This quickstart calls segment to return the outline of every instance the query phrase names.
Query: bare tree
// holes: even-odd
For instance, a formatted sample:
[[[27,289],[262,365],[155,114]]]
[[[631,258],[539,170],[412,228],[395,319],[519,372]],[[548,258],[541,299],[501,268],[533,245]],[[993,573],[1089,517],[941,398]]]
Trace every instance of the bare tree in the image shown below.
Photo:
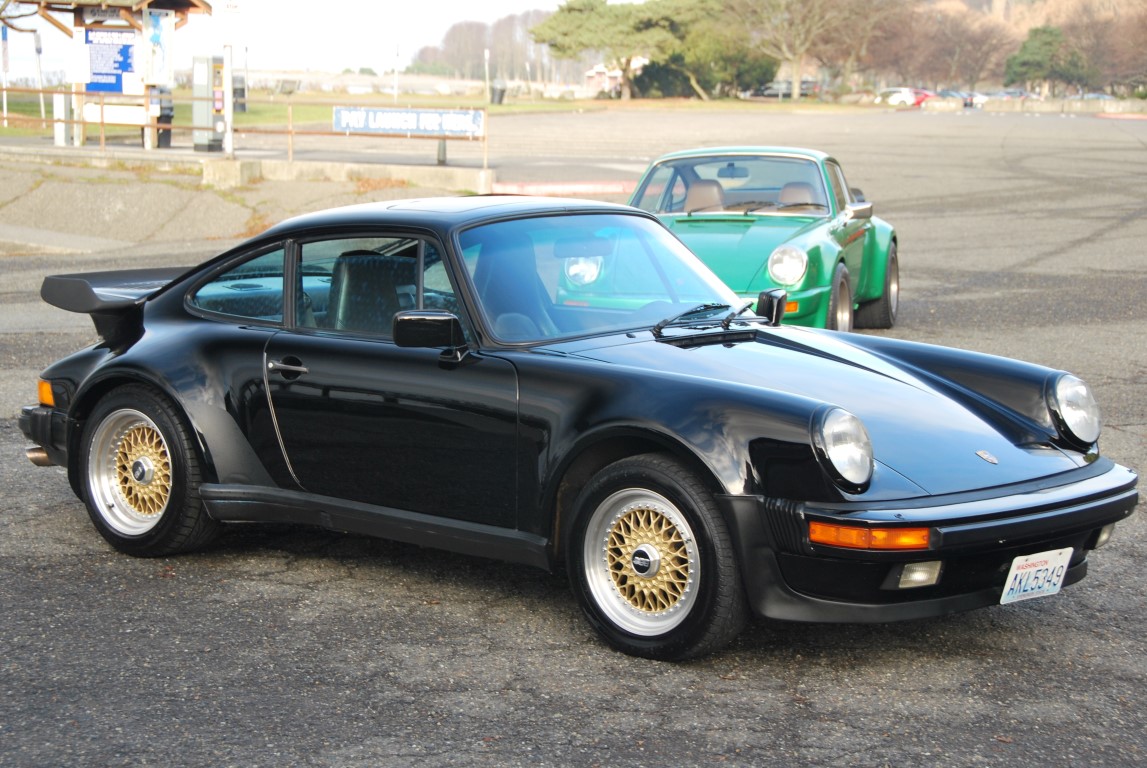
[[[1019,43],[1011,29],[1007,26],[990,17],[981,17],[967,28],[964,49],[956,69],[961,82],[970,90],[976,90],[977,86],[986,76],[1002,74],[1004,60],[1017,50]]]
[[[811,57],[814,47],[832,30],[839,29],[844,11],[840,0],[728,0],[729,13],[746,28],[753,45],[763,53],[789,64],[793,80],[793,98],[799,98],[801,78],[806,60]]]
[[[464,21],[452,25],[445,34],[442,46],[445,62],[451,66],[459,77],[466,79],[482,79],[484,75],[484,55],[489,46],[488,27],[484,22]]]
[[[879,37],[881,29],[894,23],[897,18],[911,13],[924,0],[840,0],[837,26],[826,33],[811,49],[812,54],[840,80],[847,83],[870,56],[870,47]]]

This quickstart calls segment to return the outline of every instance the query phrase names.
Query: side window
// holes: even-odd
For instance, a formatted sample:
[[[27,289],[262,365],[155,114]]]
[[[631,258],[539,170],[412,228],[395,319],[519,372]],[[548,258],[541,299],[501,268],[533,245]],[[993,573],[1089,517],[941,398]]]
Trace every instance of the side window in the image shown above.
[[[219,274],[198,288],[189,298],[190,304],[200,310],[258,322],[281,323],[283,318],[284,251],[281,247],[248,260]]]
[[[637,207],[650,212],[657,212],[661,210],[674,210],[672,204],[674,195],[666,196],[666,190],[671,181],[676,175],[673,168],[669,166],[660,166],[654,170],[637,203]],[[681,199],[683,200],[684,195],[682,190]],[[658,207],[665,204],[665,208]],[[678,182],[678,186],[683,186]]]
[[[299,326],[391,338],[394,314],[403,310],[421,308],[444,308],[456,312],[457,305],[452,287],[442,265],[438,249],[432,242],[412,237],[355,237],[302,243],[298,271],[298,301],[297,319]]]
[[[830,162],[825,165],[829,171],[830,179],[838,213],[843,212],[851,200],[851,196],[842,170],[839,165]]]

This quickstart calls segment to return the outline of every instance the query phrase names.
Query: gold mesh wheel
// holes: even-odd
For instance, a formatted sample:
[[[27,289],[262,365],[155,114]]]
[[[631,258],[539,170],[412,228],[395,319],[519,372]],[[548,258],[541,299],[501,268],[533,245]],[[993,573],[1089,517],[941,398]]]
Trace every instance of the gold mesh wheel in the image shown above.
[[[172,467],[171,456],[164,436],[155,423],[143,413],[132,409],[121,409],[109,413],[98,426],[91,439],[88,483],[101,518],[118,533],[127,536],[137,536],[148,532],[158,524],[170,501],[172,489]]]
[[[606,563],[619,594],[634,608],[641,611],[653,613],[671,610],[682,598],[689,585],[690,562],[688,552],[678,527],[655,506],[638,504],[626,508],[616,519],[610,531],[605,549]]]
[[[630,633],[647,637],[660,635],[675,627],[686,618],[696,599],[700,562],[692,530],[687,519],[675,505],[663,496],[647,489],[634,488],[614,492],[600,503],[589,520],[583,545],[586,582],[596,604],[613,623]]]

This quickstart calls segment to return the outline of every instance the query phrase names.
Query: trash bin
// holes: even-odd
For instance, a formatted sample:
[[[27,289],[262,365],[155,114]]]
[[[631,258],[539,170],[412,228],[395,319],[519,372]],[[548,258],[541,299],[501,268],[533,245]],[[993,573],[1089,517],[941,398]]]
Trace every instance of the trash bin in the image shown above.
[[[162,126],[171,126],[174,114],[174,105],[171,90],[165,87],[156,87],[151,90],[149,114],[154,116],[155,121],[159,127],[155,131],[154,139],[156,148],[171,148],[171,128]],[[147,139],[143,134],[149,129],[144,127],[141,131],[141,136],[144,146],[147,146]]]
[[[503,104],[507,88],[506,83],[500,80],[496,80],[493,84],[491,90],[491,103],[495,105],[499,105]]]
[[[161,114],[158,118],[157,122],[161,127],[157,130],[157,148],[171,148],[171,131],[170,127],[166,128],[162,126],[171,126],[173,114]]]

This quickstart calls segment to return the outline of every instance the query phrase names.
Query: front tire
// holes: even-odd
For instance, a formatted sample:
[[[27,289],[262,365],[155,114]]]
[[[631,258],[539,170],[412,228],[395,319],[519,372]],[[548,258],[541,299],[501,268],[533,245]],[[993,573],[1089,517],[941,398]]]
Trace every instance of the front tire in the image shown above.
[[[605,468],[584,487],[575,504],[576,516],[566,554],[573,591],[592,626],[615,648],[633,655],[662,660],[680,660],[716,651],[730,642],[743,628],[748,612],[737,563],[728,530],[708,490],[685,466],[664,455],[639,455],[622,460]]]
[[[87,420],[81,440],[80,473],[84,500],[95,528],[116,549],[127,554],[143,557],[163,556],[200,547],[213,537],[219,525],[207,515],[197,492],[202,479],[201,465],[188,432],[173,405],[149,388],[134,384],[116,389],[98,403]]]
[[[847,332],[853,330],[853,302],[848,270],[843,263],[836,265],[833,277],[829,303],[826,319],[826,329]]]

